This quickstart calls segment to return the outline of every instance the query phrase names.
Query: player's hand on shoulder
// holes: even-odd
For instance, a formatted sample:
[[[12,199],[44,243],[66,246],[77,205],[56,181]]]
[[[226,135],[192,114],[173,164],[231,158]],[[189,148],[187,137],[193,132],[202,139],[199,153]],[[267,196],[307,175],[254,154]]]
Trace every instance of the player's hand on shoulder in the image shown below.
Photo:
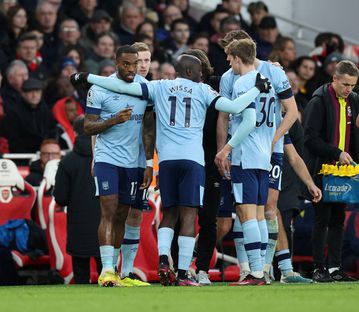
[[[70,81],[73,86],[75,86],[81,84],[87,83],[87,79],[89,74],[88,72],[77,72],[79,73],[72,74],[70,77]]]
[[[268,78],[267,78],[263,76],[259,73],[257,73],[255,85],[261,93],[269,93],[269,92],[271,88],[271,84]]]
[[[273,65],[273,66],[278,67],[282,69],[283,69],[283,66],[278,62],[273,62],[269,60],[267,61]]]

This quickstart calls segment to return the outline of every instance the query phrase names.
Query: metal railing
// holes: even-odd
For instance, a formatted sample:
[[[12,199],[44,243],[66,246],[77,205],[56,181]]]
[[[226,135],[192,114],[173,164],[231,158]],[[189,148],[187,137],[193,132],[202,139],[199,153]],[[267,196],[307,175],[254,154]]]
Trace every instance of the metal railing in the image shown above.
[[[289,24],[296,29],[289,33],[293,36],[297,43],[310,48],[314,48],[314,45],[312,41],[306,40],[303,37],[303,32],[308,31],[312,32],[316,35],[322,32],[326,32],[327,30],[307,24],[307,23],[296,20],[274,13],[271,11],[270,15],[274,16],[276,19]],[[214,9],[216,4],[210,5],[200,0],[191,0],[191,8],[195,8],[199,11],[203,12],[207,12]],[[346,44],[359,46],[359,41],[342,35],[341,36]],[[249,3],[242,2],[242,6],[247,9]],[[220,1],[217,2],[220,3]]]

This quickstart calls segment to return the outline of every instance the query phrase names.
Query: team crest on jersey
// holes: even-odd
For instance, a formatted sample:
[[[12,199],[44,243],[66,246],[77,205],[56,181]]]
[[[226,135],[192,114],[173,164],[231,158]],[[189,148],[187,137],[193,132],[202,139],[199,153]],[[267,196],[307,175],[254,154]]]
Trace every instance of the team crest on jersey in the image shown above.
[[[103,181],[102,184],[102,189],[106,191],[107,190],[109,189],[109,182],[107,181]]]
[[[352,113],[351,108],[350,106],[347,106],[347,113],[349,117],[352,117]]]

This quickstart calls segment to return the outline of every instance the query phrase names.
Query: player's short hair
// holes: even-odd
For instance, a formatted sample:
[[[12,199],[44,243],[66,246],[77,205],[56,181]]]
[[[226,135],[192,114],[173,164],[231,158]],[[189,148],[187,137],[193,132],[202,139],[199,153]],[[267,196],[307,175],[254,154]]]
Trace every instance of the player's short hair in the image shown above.
[[[116,59],[117,61],[120,57],[121,59],[122,54],[126,53],[133,54],[138,54],[138,53],[137,49],[132,46],[128,45],[124,45],[119,48],[118,49],[116,53]]]
[[[150,51],[149,47],[148,46],[148,45],[143,42],[136,42],[131,45],[131,46],[135,48],[138,51],[136,52]]]
[[[226,34],[224,38],[220,39],[219,44],[224,48],[226,48],[233,40],[250,39],[252,38],[250,36],[246,31],[242,30],[232,30]]]
[[[356,65],[352,62],[348,60],[344,60],[337,63],[335,73],[336,76],[341,76],[346,74],[353,77],[359,77],[359,70]]]
[[[228,55],[237,56],[242,60],[243,64],[248,65],[253,64],[255,60],[256,56],[256,45],[254,41],[250,39],[242,39],[240,40],[233,40],[226,48],[226,52]]]

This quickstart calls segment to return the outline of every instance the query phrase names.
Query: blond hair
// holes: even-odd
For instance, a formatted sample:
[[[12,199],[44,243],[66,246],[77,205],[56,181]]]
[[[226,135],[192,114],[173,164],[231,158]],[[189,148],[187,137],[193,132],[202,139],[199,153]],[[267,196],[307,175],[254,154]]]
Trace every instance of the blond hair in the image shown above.
[[[137,50],[137,52],[150,51],[150,50],[147,44],[146,44],[142,42],[135,42],[135,43],[131,45],[131,46]]]

